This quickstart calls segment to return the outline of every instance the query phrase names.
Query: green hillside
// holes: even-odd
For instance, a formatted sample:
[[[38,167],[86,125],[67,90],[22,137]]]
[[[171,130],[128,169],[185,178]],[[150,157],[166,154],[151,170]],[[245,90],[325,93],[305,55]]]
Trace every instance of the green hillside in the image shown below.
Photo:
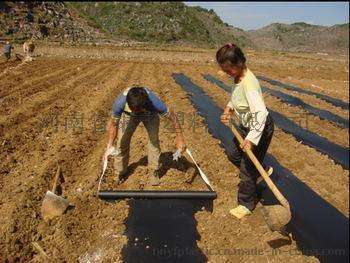
[[[130,39],[143,42],[166,43],[173,43],[194,44],[201,47],[214,47],[230,41],[235,41],[243,46],[251,45],[251,43],[245,36],[236,36],[233,29],[222,21],[213,10],[208,10],[198,7],[189,7],[180,2],[77,2],[66,2],[67,6],[76,10],[80,15],[88,20],[92,24],[98,27],[108,34],[113,38],[122,39]]]

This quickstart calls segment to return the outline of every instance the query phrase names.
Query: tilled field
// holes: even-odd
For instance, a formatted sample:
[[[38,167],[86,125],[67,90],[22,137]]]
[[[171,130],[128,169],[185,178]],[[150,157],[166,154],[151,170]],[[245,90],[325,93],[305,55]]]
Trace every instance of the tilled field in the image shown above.
[[[292,242],[276,233],[270,232],[258,210],[251,216],[241,221],[235,219],[227,213],[236,203],[238,171],[229,160],[217,139],[213,138],[201,116],[196,111],[187,94],[173,79],[172,73],[183,73],[204,90],[219,107],[224,108],[229,96],[226,92],[204,79],[202,74],[210,74],[228,84],[230,80],[219,75],[216,65],[207,65],[135,61],[131,62],[108,59],[98,59],[48,58],[42,57],[16,68],[15,62],[11,62],[14,69],[2,74],[0,81],[1,114],[0,119],[1,148],[0,207],[0,259],[44,262],[45,256],[32,245],[37,241],[52,262],[318,262],[320,254],[302,249],[304,244],[294,236]],[[97,199],[97,182],[101,169],[101,159],[106,143],[105,127],[114,99],[125,88],[133,84],[146,85],[156,92],[171,107],[178,113],[182,123],[187,145],[202,168],[210,179],[219,197],[211,203],[174,200],[126,200],[110,203]],[[291,135],[277,129],[269,153],[275,157],[279,164],[288,170],[331,207],[333,212],[347,221],[349,204],[348,171],[324,154],[299,142]],[[205,190],[206,186],[197,174],[194,166],[186,155],[177,163],[172,160],[175,137],[166,120],[162,120],[160,134],[162,153],[161,159],[166,169],[161,186],[152,188],[159,190]],[[103,185],[103,189],[141,189],[143,181],[147,181],[147,132],[141,124],[132,138],[130,165],[132,172],[124,183],[119,186],[113,183],[112,159]],[[46,191],[50,188],[58,163],[63,169],[62,193],[75,206],[62,216],[48,222],[42,220],[40,212],[41,203]],[[332,123],[314,116],[309,116],[307,129],[347,149],[349,144],[348,129],[338,127]],[[285,104],[270,95],[264,95],[268,107],[288,117],[296,111],[303,113],[303,109]],[[300,95],[304,101],[320,108],[326,108],[339,116],[346,117],[347,110],[334,110],[322,101],[306,95]],[[6,70],[6,64],[0,64],[0,73]],[[146,185],[144,189],[153,189]],[[316,99],[320,104],[313,104]],[[319,224],[316,217],[314,223]]]

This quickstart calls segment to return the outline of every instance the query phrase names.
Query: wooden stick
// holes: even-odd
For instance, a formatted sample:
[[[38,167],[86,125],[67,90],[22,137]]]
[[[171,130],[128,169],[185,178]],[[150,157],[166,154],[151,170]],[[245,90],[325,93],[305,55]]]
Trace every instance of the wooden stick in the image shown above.
[[[246,150],[246,152],[248,156],[255,166],[267,184],[270,189],[281,204],[284,207],[290,211],[290,207],[289,203],[276,186],[270,178],[267,173],[253,153],[252,150]],[[238,140],[240,144],[242,144],[244,140],[233,124],[232,123],[231,128],[231,129],[235,136]]]
[[[55,193],[57,186],[58,180],[61,173],[61,168],[59,164],[58,166],[58,170],[57,168],[56,174],[54,180],[53,186],[52,188],[52,192]]]

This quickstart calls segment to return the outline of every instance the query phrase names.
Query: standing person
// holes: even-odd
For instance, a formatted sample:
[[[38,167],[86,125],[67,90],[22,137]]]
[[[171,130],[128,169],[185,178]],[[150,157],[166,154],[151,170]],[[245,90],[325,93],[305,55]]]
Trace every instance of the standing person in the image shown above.
[[[7,41],[4,46],[3,53],[5,57],[6,61],[7,62],[11,57],[11,52],[13,48],[9,41]]]
[[[25,57],[24,61],[33,61],[34,59],[34,53],[35,47],[34,43],[31,38],[30,40],[29,40],[25,42],[24,42],[23,46],[23,50],[25,55]]]
[[[237,139],[234,138],[235,151],[234,164],[240,168],[240,181],[238,189],[238,206],[230,210],[230,214],[240,219],[249,214],[255,209],[257,197],[256,184],[259,173],[247,155],[243,153],[248,149],[251,149],[259,161],[262,163],[272,138],[274,130],[274,122],[265,105],[259,81],[246,65],[246,59],[241,49],[233,43],[229,43],[218,50],[216,54],[216,59],[218,64],[225,73],[234,78],[234,83],[230,99],[221,117],[221,121],[229,126],[232,115],[235,114],[239,120],[239,125],[238,129],[245,141],[240,145]],[[265,167],[269,175],[272,173],[272,167]]]
[[[150,185],[156,185],[160,184],[159,172],[161,168],[159,163],[159,159],[161,151],[159,143],[159,116],[169,118],[172,122],[175,129],[176,137],[176,148],[182,152],[186,149],[181,127],[175,113],[172,111],[148,88],[135,86],[125,90],[114,100],[112,111],[112,117],[108,124],[108,142],[104,156],[104,161],[113,147],[115,139],[118,138],[117,143],[117,151],[120,153],[115,156],[114,163],[115,171],[117,175],[116,179],[118,184],[121,182],[128,169],[130,146],[131,138],[140,122],[143,123],[147,131],[149,139],[148,146],[148,165],[152,174],[150,180]]]

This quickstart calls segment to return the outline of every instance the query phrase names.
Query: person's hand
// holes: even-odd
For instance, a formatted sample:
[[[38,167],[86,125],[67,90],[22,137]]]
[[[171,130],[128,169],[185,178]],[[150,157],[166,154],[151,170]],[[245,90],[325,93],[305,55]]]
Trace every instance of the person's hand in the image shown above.
[[[181,138],[177,138],[176,141],[176,148],[182,153],[180,154],[184,153],[184,152],[186,149],[186,145],[183,139]]]
[[[251,142],[248,140],[246,138],[240,146],[245,153],[247,150],[252,150],[253,146],[252,142]]]
[[[230,126],[230,120],[232,116],[232,112],[230,107],[226,106],[222,115],[221,116],[221,122],[228,126],[229,124]]]
[[[107,145],[105,152],[103,156],[103,161],[107,160],[108,156],[114,153],[115,151],[115,150],[114,146]]]
[[[230,123],[231,114],[229,112],[225,112],[221,115],[221,119],[220,117],[222,123],[226,124],[224,125],[229,125]]]

